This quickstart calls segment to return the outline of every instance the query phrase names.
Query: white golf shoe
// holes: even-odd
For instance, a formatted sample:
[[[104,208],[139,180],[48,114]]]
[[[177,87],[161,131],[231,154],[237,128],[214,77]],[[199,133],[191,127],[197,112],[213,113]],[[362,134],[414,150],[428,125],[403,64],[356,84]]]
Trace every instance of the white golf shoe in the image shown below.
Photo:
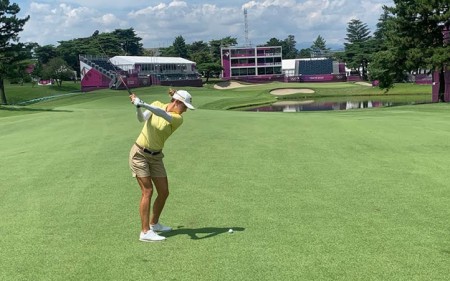
[[[154,232],[155,231],[150,230],[146,233],[142,232],[140,234],[139,240],[145,242],[153,242],[162,241],[166,239],[166,237],[161,236]]]
[[[159,223],[152,225],[150,225],[150,229],[156,232],[168,232],[172,230],[172,228],[167,226],[165,226]]]

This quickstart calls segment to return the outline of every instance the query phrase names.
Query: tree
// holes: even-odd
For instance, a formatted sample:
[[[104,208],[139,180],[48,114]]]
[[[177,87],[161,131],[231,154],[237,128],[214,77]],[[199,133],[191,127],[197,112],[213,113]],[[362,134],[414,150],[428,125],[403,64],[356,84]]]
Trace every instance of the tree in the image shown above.
[[[165,48],[161,48],[160,50],[161,56],[166,57],[176,57],[177,55],[177,54],[173,45]]]
[[[448,1],[395,0],[395,6],[390,7],[384,6],[383,8],[385,12],[384,29],[380,32],[383,37],[384,43],[384,55],[392,59],[390,60],[379,60],[378,68],[374,70],[380,72],[379,68],[387,69],[389,73],[379,77],[380,81],[386,79],[385,86],[392,86],[392,83],[396,80],[400,73],[409,72],[419,69],[427,69],[434,71],[443,72],[447,70],[446,65],[450,65],[450,45],[444,41],[443,30],[450,28],[450,10]],[[443,78],[440,83],[444,83]],[[377,57],[381,57],[380,53]]]
[[[288,37],[284,40],[282,42],[282,58],[285,59],[292,59],[296,58],[298,54],[298,50],[296,48],[296,43],[295,36],[293,35],[288,35]]]
[[[405,79],[404,71],[402,66],[403,62],[400,61],[398,56],[392,50],[387,39],[389,35],[389,32],[393,31],[390,20],[391,16],[385,7],[384,12],[380,17],[373,38],[375,46],[375,53],[373,54],[371,63],[368,67],[369,77],[372,80],[378,80],[379,84],[378,85],[380,89],[384,89],[386,93],[392,88],[395,82],[399,82]]]
[[[324,39],[324,38],[319,35],[313,43],[310,49],[313,56],[316,57],[322,57],[328,55],[330,51],[330,49],[326,47],[326,42]]]
[[[262,46],[281,46],[283,45],[283,41],[273,37],[274,38],[269,39],[269,41],[264,45]]]
[[[40,63],[45,64],[51,59],[58,56],[58,53],[56,47],[53,45],[45,45],[43,46],[37,46],[34,50],[34,55]]]
[[[301,58],[311,58],[312,56],[312,52],[311,48],[307,48],[305,49],[301,49],[298,54],[298,57]]]
[[[123,55],[135,56],[139,56],[143,54],[143,45],[139,42],[143,39],[139,37],[138,37],[133,28],[128,28],[130,29],[117,29],[112,32],[111,33],[112,36],[116,38],[119,45],[122,50]]]
[[[221,48],[225,47],[229,47],[237,45],[237,39],[229,36],[218,40],[211,40],[209,43],[211,51],[211,55],[213,62],[218,63],[220,66],[221,62]]]
[[[209,47],[208,43],[201,41],[196,41],[189,45],[187,45],[187,47],[189,55],[189,59],[197,63],[198,64],[204,62],[211,62],[212,60],[211,55],[211,51]]]
[[[19,39],[18,34],[23,31],[23,27],[30,17],[28,16],[24,18],[20,19],[16,16],[20,11],[18,4],[10,4],[8,0],[0,0],[0,90],[1,104],[7,104],[7,100],[4,87],[4,79],[9,77],[11,73],[11,66],[22,60],[23,49],[27,47],[24,44],[18,43]]]
[[[390,17],[389,12],[385,9],[383,9],[383,14],[379,17],[375,32],[373,34],[373,39],[375,40],[375,44],[377,47],[376,51],[387,50],[388,48],[387,44],[386,43],[387,35],[389,31],[389,21]]]
[[[80,38],[64,41],[58,41],[59,45],[56,47],[57,55],[67,62],[70,68],[79,70],[79,55],[84,54],[104,56],[110,57],[127,54],[130,55],[141,55],[143,52],[142,44],[140,42],[142,39],[136,36],[135,31],[132,28],[128,29],[117,29],[112,32],[99,33],[98,31],[94,32],[92,36],[84,38]]]
[[[212,72],[213,73],[217,73],[223,70],[222,66],[220,64],[216,63],[202,63],[197,65],[197,70],[205,75],[206,79],[205,83],[207,83]]]
[[[63,80],[71,80],[74,78],[75,72],[62,58],[58,57],[54,58],[53,58],[44,66],[43,71],[43,76],[48,79],[54,79],[57,83],[57,84],[60,88]]]
[[[22,86],[27,82],[31,82],[31,77],[27,70],[28,67],[32,62],[28,60],[26,60],[19,62],[15,63],[13,68],[11,68],[10,73],[12,78],[9,79],[10,83],[13,84],[19,84]]]
[[[345,39],[348,43],[344,43],[345,47],[345,55],[347,67],[348,67],[359,72],[359,69],[362,69],[360,74],[363,80],[367,80],[367,67],[370,60],[371,55],[373,52],[372,50],[373,42],[371,42],[370,30],[368,28],[366,24],[357,19],[353,19],[348,23],[347,32],[347,36]]]
[[[204,51],[200,51],[192,53],[191,52],[190,59],[190,60],[196,62],[197,65],[203,63],[212,63],[213,61],[213,60],[208,50]]]
[[[173,47],[177,55],[177,57],[186,58],[188,58],[188,51],[184,38],[180,35],[175,38],[173,45]]]
[[[282,40],[280,40],[276,38],[272,38],[265,44],[262,46],[281,46],[282,48],[282,58],[285,59],[293,59],[297,57],[298,55],[298,51],[295,46],[296,45],[295,36],[293,35],[289,35],[286,39]]]

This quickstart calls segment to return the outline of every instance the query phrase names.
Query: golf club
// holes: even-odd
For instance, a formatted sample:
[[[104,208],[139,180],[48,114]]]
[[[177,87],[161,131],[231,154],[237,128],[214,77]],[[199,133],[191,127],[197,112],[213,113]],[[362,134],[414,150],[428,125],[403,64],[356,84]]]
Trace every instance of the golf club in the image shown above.
[[[115,65],[111,62],[110,63],[113,67],[116,73],[116,80],[119,80],[125,87],[129,95],[132,95],[132,93],[127,84],[123,79],[121,75]],[[102,47],[99,41],[97,35],[98,37],[99,31],[97,30],[96,29],[92,36],[95,40],[99,48],[105,57],[109,57],[108,56]]]

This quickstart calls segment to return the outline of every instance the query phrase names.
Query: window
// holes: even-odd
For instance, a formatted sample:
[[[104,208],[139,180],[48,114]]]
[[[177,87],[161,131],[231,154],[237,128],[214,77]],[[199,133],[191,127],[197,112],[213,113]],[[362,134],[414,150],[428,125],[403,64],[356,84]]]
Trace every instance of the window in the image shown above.
[[[274,74],[282,74],[282,68],[280,67],[274,67]]]

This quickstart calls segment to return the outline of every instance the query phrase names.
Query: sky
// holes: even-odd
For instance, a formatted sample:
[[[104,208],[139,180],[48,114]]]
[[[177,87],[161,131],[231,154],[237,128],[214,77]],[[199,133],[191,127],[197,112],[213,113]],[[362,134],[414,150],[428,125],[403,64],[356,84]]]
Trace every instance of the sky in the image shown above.
[[[301,1],[279,0],[242,1],[234,0],[223,1],[175,0],[28,0],[10,0],[10,4],[15,3],[20,7],[19,19],[29,15],[30,19],[19,34],[20,42],[35,42],[42,46],[50,44],[58,46],[58,41],[62,41],[91,36],[98,29],[100,33],[123,29],[133,28],[142,41],[144,48],[170,47],[177,36],[182,36],[187,44],[197,41],[207,42],[227,37],[237,38],[238,46],[266,44],[272,37],[283,41],[290,35],[294,35],[298,48],[309,48],[319,35],[325,40],[327,47],[336,50],[343,48],[348,24],[352,19],[358,19],[367,25],[370,31],[374,33],[384,5],[393,6],[393,0],[305,0]],[[247,20],[245,22],[244,8],[247,12]],[[247,21],[247,32],[245,26]]]

